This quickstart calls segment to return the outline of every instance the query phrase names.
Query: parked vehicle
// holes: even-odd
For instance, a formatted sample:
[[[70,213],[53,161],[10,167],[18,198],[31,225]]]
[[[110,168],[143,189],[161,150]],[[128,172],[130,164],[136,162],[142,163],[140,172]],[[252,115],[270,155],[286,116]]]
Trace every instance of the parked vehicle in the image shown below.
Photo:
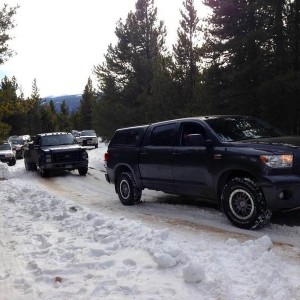
[[[23,158],[24,156],[24,140],[22,136],[10,136],[8,139],[8,140],[12,145],[14,151],[15,151],[16,156],[17,160],[19,158]]]
[[[67,170],[69,171],[77,169],[80,175],[85,176],[88,170],[88,154],[86,150],[77,143],[71,133],[61,132],[55,132],[51,133],[38,134],[33,140],[34,141],[25,145],[24,158],[24,162],[26,170],[39,170],[41,176],[44,177],[48,176],[50,171],[59,170]]]
[[[140,201],[143,189],[147,188],[173,194],[182,194],[200,197],[218,203],[231,223],[241,228],[248,229],[257,229],[267,224],[271,217],[272,212],[296,208],[300,206],[300,136],[287,136],[277,129],[263,121],[256,118],[245,116],[225,116],[199,117],[173,120],[142,126],[120,129],[115,132],[109,144],[105,155],[106,167],[106,181],[115,184],[115,189],[123,205],[132,205]]]
[[[7,142],[3,142],[5,143],[0,144],[0,161],[9,165],[7,166],[13,166],[17,163],[16,162],[15,152],[13,151],[11,143]]]
[[[79,144],[83,146],[93,146],[96,148],[98,148],[98,139],[95,131],[93,130],[84,130],[80,132],[80,134],[76,139]]]
[[[71,132],[75,139],[77,140],[77,139],[80,135],[80,131],[74,130],[71,131]]]

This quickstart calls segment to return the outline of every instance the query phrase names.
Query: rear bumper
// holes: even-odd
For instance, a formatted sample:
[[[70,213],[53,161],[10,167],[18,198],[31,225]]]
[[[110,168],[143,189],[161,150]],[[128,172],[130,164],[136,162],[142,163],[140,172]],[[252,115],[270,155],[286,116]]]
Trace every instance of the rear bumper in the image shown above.
[[[265,181],[261,186],[264,194],[267,205],[272,211],[288,210],[289,209],[300,207],[300,176],[294,175],[286,175],[284,176],[272,176],[264,177]]]
[[[97,141],[90,139],[81,139],[83,140],[79,140],[78,143],[83,146],[97,146],[98,144],[98,139]]]

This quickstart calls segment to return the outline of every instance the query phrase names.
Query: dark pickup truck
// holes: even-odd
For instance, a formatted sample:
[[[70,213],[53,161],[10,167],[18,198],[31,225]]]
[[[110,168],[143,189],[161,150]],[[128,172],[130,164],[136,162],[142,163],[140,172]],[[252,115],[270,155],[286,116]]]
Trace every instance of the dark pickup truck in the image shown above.
[[[24,146],[24,162],[26,170],[39,170],[41,176],[46,177],[50,171],[59,170],[67,170],[69,171],[77,169],[80,175],[85,176],[88,170],[88,154],[86,150],[78,144],[71,133],[61,132],[56,132],[52,133],[45,133],[36,135],[33,141]]]
[[[140,202],[142,190],[146,188],[173,194],[195,196],[214,201],[224,212],[231,223],[238,227],[246,229],[257,229],[267,224],[273,211],[280,211],[300,207],[300,136],[286,136],[278,129],[257,118],[245,116],[208,116],[171,120],[143,126],[119,129],[114,134],[109,144],[105,155],[106,167],[106,181],[115,184],[115,189],[123,205],[131,205]]]

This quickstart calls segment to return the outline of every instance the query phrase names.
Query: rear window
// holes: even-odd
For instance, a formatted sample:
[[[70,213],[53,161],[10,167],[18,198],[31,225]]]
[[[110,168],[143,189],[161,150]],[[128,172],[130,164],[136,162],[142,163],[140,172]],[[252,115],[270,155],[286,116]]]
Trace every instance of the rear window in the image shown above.
[[[145,131],[145,128],[128,128],[130,129],[119,130],[115,133],[109,145],[112,146],[122,145],[133,146],[139,146],[141,142],[143,135]]]

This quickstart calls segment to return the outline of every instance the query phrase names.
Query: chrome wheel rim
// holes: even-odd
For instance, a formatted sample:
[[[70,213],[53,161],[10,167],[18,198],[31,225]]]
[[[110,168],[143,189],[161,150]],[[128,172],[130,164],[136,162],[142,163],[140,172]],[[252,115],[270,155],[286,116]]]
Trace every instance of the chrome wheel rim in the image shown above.
[[[122,180],[120,183],[120,193],[123,199],[127,200],[129,198],[130,194],[130,188],[128,182],[126,180]]]
[[[242,189],[237,189],[231,193],[229,200],[229,204],[231,212],[235,215],[234,216],[240,219],[245,220],[249,219],[252,215],[253,215],[255,206],[253,198],[248,192]]]

